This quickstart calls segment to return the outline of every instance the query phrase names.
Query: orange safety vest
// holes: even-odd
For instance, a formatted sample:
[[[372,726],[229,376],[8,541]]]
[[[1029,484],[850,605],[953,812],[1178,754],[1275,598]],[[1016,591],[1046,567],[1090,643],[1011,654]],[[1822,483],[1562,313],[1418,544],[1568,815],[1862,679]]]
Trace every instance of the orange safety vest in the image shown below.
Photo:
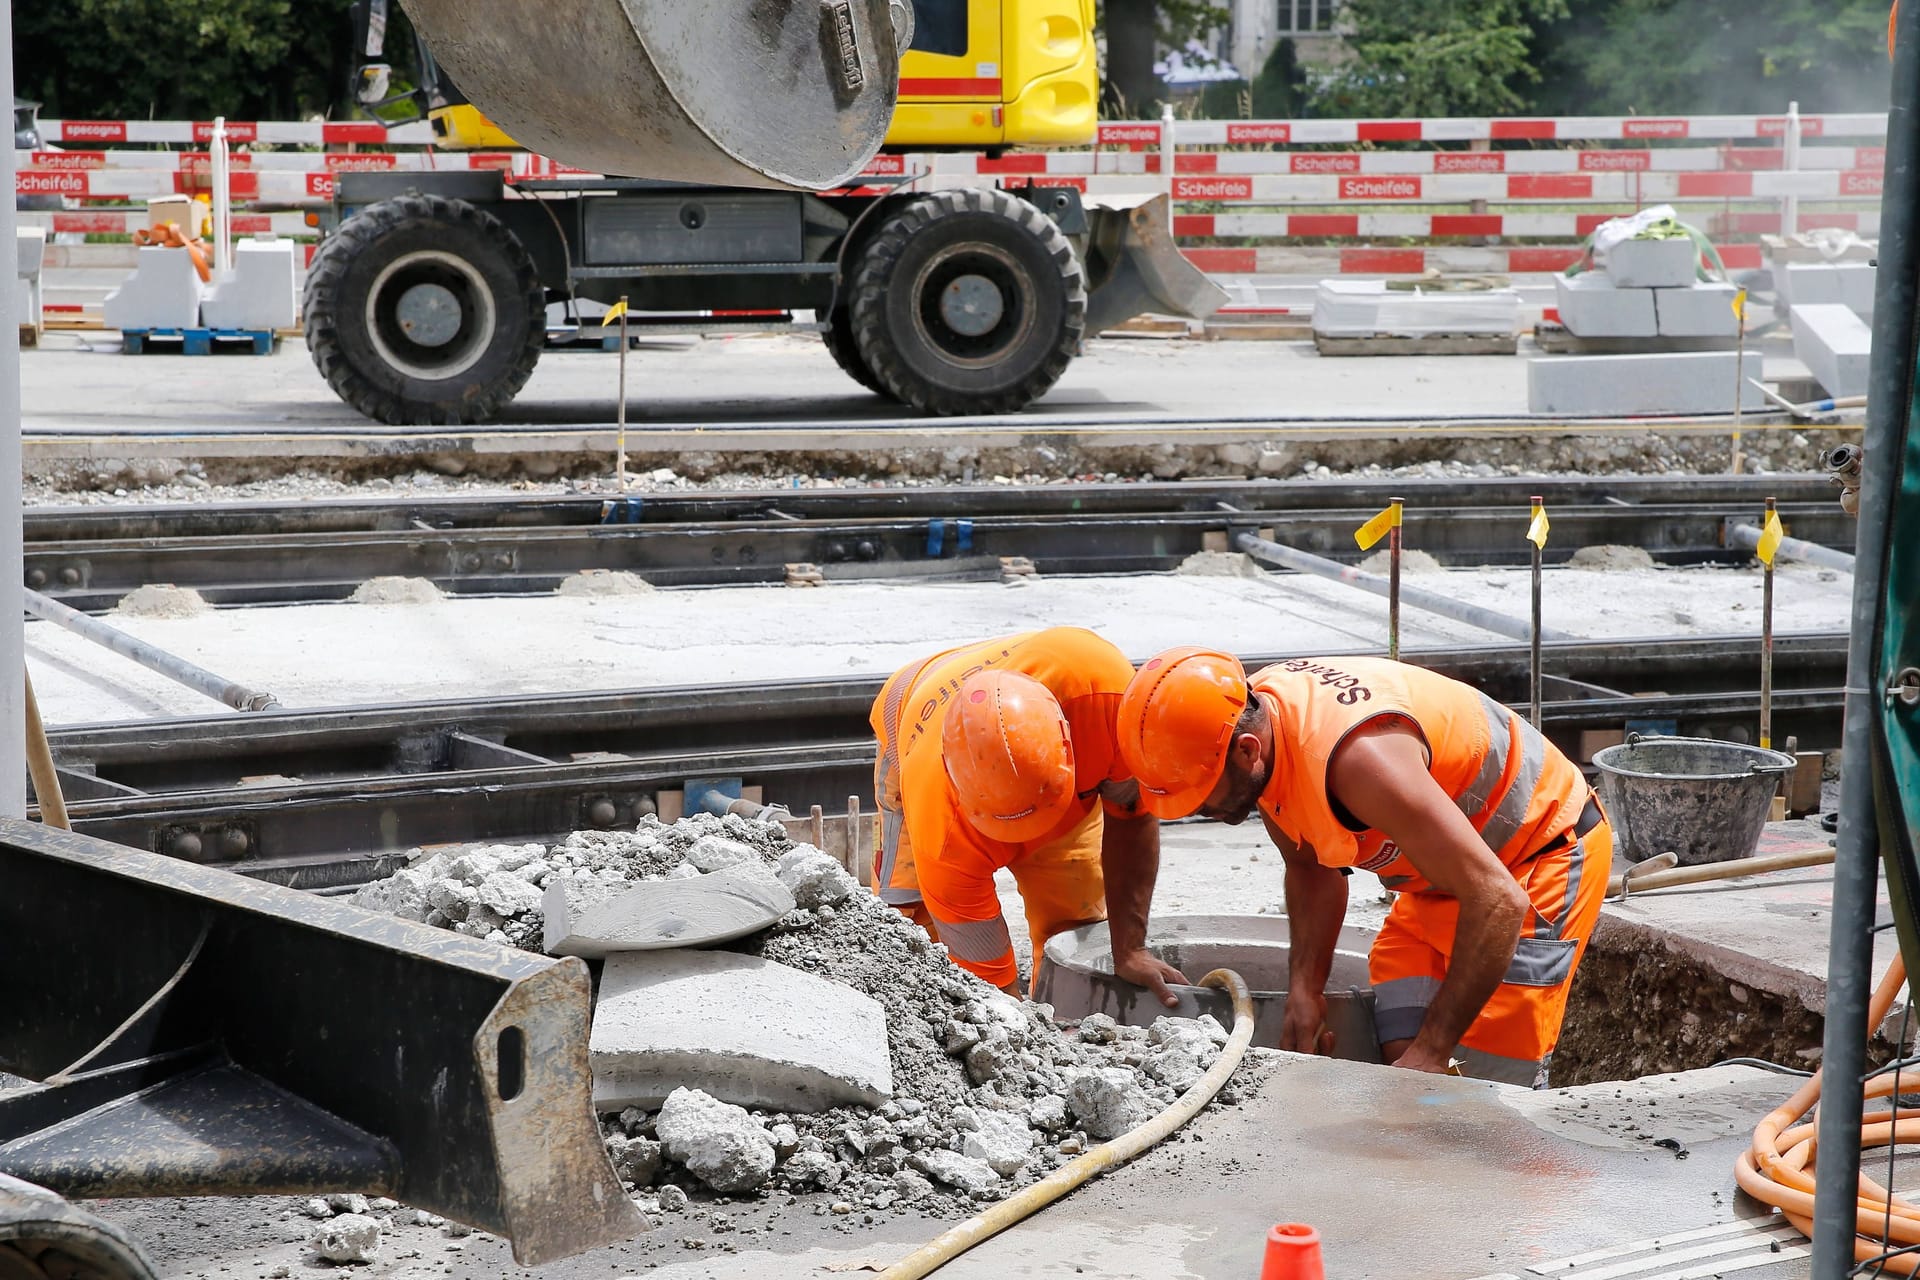
[[[1592,793],[1577,767],[1521,717],[1471,686],[1418,667],[1377,657],[1298,658],[1261,669],[1249,681],[1273,718],[1275,750],[1272,774],[1258,802],[1260,810],[1293,842],[1310,850],[1322,865],[1374,871],[1389,889],[1412,893],[1435,891],[1396,845],[1379,832],[1355,827],[1351,816],[1337,813],[1327,789],[1327,764],[1342,742],[1358,728],[1383,718],[1399,719],[1414,728],[1425,742],[1432,776],[1456,803],[1504,866],[1516,867],[1574,826]]]

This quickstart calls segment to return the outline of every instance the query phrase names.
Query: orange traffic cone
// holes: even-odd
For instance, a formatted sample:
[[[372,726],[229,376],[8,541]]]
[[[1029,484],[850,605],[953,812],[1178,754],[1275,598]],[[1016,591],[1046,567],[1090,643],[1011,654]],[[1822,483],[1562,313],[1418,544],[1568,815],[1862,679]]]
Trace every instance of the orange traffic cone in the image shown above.
[[[1303,1224],[1277,1224],[1270,1230],[1260,1280],[1325,1280],[1319,1234],[1314,1227]]]

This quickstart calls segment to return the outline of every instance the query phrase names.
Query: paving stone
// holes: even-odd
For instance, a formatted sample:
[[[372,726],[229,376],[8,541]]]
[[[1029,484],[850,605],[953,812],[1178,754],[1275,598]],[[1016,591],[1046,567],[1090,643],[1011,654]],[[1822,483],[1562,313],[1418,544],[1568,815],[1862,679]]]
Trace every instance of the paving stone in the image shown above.
[[[1795,354],[1830,396],[1837,397],[1867,393],[1872,331],[1865,322],[1848,307],[1838,304],[1795,305],[1791,315]]]
[[[1776,263],[1775,270],[1776,292],[1784,306],[1791,308],[1809,305],[1845,305],[1865,320],[1872,321],[1876,270],[1869,262]]]
[[[688,877],[630,882],[611,882],[595,878],[565,877],[551,880],[544,894],[544,947],[548,954],[598,958],[618,952],[701,946],[738,938],[768,927],[795,906],[794,896],[762,863],[740,863],[712,873]]]
[[[890,1099],[893,1087],[884,1013],[877,1001],[846,986],[763,959],[726,952],[677,950],[612,954],[606,962],[590,1038],[595,1107],[604,1113],[630,1106],[655,1106],[680,1085],[702,1090],[723,1101],[784,1111],[815,1111],[842,1104],[878,1106]]]
[[[1756,351],[1745,352],[1743,366],[1736,351],[1713,351],[1555,357],[1536,357],[1528,362],[1529,412],[1562,416],[1626,416],[1732,412],[1737,377],[1744,409],[1759,410],[1768,406],[1764,396],[1749,380],[1762,377],[1762,356]]]
[[[1601,272],[1585,272],[1575,277],[1555,276],[1556,302],[1561,324],[1571,333],[1580,337],[1654,337],[1658,332],[1652,288],[1623,288]]]
[[[1604,267],[1607,276],[1621,288],[1657,288],[1684,287],[1695,281],[1699,252],[1692,239],[1630,240],[1612,245],[1607,251]]]
[[[1734,285],[1723,282],[1700,282],[1688,287],[1653,289],[1658,335],[1669,337],[1738,337],[1739,323],[1733,309],[1733,302],[1739,291]]]

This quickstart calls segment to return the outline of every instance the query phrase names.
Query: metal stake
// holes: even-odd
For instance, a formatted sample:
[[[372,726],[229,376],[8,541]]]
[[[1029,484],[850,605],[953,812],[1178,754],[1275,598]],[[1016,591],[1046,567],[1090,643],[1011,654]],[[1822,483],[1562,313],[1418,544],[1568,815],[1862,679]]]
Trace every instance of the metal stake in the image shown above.
[[[1531,722],[1536,729],[1540,726],[1542,717],[1541,633],[1542,629],[1542,575],[1543,547],[1530,539],[1531,591],[1529,647],[1530,651],[1530,688]],[[1533,510],[1537,515],[1543,505],[1543,495],[1534,495],[1531,499]]]
[[[1763,563],[1763,627],[1761,673],[1759,745],[1762,749],[1771,749],[1773,669],[1774,646],[1773,641],[1774,583],[1774,566],[1770,558]],[[1776,499],[1770,496],[1766,499],[1767,523],[1775,516]]]
[[[1400,604],[1402,561],[1402,511],[1404,498],[1393,497],[1389,499],[1394,514],[1389,536],[1390,573],[1389,578],[1389,659],[1398,661],[1400,648]]]
[[[618,372],[619,392],[617,407],[617,446],[616,479],[618,491],[624,494],[628,486],[626,441],[627,421],[627,372],[628,334],[627,295],[622,295],[620,299]]]

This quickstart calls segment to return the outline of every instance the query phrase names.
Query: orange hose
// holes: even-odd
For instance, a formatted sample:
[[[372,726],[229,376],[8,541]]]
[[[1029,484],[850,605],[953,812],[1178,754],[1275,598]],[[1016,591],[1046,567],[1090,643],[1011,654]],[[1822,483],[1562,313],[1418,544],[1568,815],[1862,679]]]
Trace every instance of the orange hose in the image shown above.
[[[138,228],[131,234],[135,245],[183,248],[187,250],[199,277],[204,284],[211,280],[211,271],[203,242],[196,238],[188,238],[176,223],[168,222],[156,228]]]
[[[1808,1118],[1821,1098],[1823,1073],[1818,1072],[1756,1127],[1751,1147],[1736,1158],[1735,1175],[1739,1187],[1757,1200],[1777,1208],[1794,1227],[1811,1237],[1813,1224],[1817,1124]],[[1859,1180],[1855,1249],[1856,1262],[1876,1258],[1891,1249],[1920,1245],[1920,1206],[1911,1205],[1863,1174]],[[1895,1144],[1920,1142],[1920,1109],[1869,1111],[1861,1117],[1861,1151]],[[1907,977],[1903,959],[1897,955],[1870,1001],[1867,1034],[1883,1022]],[[1892,1096],[1897,1078],[1886,1071],[1865,1082],[1865,1100]],[[1888,1273],[1920,1277],[1920,1254],[1890,1258],[1881,1264]],[[1919,1069],[1912,1083],[1920,1085]]]

